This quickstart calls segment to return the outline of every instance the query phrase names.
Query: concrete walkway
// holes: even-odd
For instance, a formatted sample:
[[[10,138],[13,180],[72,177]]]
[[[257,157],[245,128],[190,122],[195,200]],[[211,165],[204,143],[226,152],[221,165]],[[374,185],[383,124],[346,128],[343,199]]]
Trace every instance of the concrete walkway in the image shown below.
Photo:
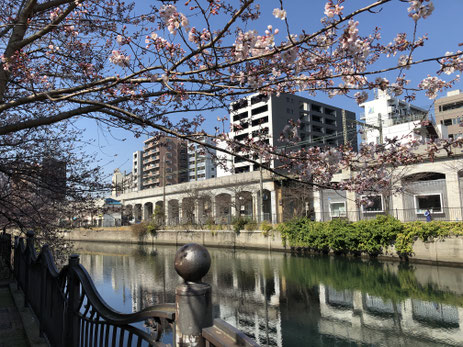
[[[29,346],[29,344],[24,328],[20,314],[13,299],[13,295],[11,294],[8,281],[6,280],[0,282],[0,347],[16,347]]]
[[[17,286],[9,270],[0,257],[0,347],[49,347],[45,340],[39,336],[39,325],[37,319],[30,309],[24,307],[24,295],[22,291],[17,289]]]

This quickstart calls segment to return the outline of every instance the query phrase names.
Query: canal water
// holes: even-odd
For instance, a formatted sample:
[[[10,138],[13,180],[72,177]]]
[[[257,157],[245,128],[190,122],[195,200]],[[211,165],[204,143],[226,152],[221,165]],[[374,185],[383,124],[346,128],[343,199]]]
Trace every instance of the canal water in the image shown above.
[[[323,256],[295,256],[283,253],[248,250],[233,250],[208,248],[212,259],[211,269],[203,281],[212,284],[214,314],[247,333],[263,346],[463,346],[463,268],[391,262],[370,261]],[[99,243],[76,243],[76,251],[81,254],[81,262],[87,269],[106,302],[119,311],[127,313],[137,311],[152,304],[175,301],[174,289],[180,280],[174,269],[173,264],[176,248],[169,246],[148,246]]]

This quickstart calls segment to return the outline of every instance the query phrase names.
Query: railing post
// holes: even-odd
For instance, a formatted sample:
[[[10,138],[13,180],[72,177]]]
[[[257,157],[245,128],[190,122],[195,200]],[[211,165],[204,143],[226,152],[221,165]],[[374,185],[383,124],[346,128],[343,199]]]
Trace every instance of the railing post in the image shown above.
[[[15,236],[14,239],[14,257],[13,270],[14,276],[16,280],[17,286],[17,290],[21,289],[20,288],[20,261],[19,256],[20,258],[19,245],[19,236]]]
[[[43,337],[44,328],[46,317],[45,313],[47,305],[46,301],[47,279],[47,265],[44,259],[45,252],[49,252],[49,246],[45,244],[42,248],[41,268],[40,281],[41,281],[40,286],[40,309],[39,316],[40,314],[39,325],[39,333],[40,337]]]
[[[78,347],[79,343],[80,323],[79,318],[77,315],[77,311],[79,308],[80,290],[80,286],[76,275],[74,271],[78,266],[80,261],[79,255],[74,254],[69,257],[68,287],[68,293],[69,293],[67,306],[66,319],[66,327],[65,346],[72,347]]]
[[[26,249],[25,256],[26,254],[25,263],[25,276],[24,289],[23,287],[25,298],[24,303],[24,307],[28,307],[29,297],[29,276],[30,268],[32,260],[32,251],[34,248],[34,232],[29,230],[26,234],[27,238]]]
[[[189,347],[196,346],[201,347],[205,346],[205,342],[202,336],[202,329],[213,325],[211,294],[211,286],[200,281],[206,275],[209,270],[211,262],[210,256],[206,248],[197,244],[192,243],[182,246],[177,252],[175,258],[175,268],[178,274],[186,281],[176,287],[176,320],[175,343],[175,347]]]

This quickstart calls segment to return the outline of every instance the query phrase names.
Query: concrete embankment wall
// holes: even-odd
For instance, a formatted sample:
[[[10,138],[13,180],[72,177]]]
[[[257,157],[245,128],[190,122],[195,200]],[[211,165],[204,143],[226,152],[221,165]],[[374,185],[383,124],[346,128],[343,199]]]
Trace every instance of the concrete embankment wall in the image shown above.
[[[264,235],[261,231],[243,231],[238,234],[232,231],[158,231],[155,236],[149,235],[143,238],[140,238],[129,231],[100,231],[80,230],[69,232],[64,234],[66,239],[72,241],[112,242],[125,243],[167,244],[170,245],[181,245],[192,242],[212,247],[240,248],[263,249],[285,251],[279,232],[270,232],[268,236]]]
[[[266,235],[260,231],[243,231],[238,234],[232,231],[163,231],[157,232],[156,236],[147,236],[141,239],[128,230],[116,231],[103,231],[79,230],[65,233],[65,238],[70,241],[110,242],[119,243],[135,243],[158,244],[175,245],[179,246],[184,244],[193,242],[207,246],[214,247],[237,248],[262,249],[278,251],[290,251],[290,247],[284,247],[279,232],[274,231]],[[413,246],[414,254],[410,257],[410,261],[424,262],[429,263],[445,263],[463,266],[463,238],[454,237],[450,237],[442,240],[436,240],[429,242],[424,242],[420,240],[415,241]],[[392,246],[378,258],[398,260],[400,259]]]
[[[463,237],[448,237],[443,239],[438,239],[427,242],[420,240],[416,240],[413,245],[413,254],[410,258],[411,261],[415,261],[433,263],[444,263],[462,266],[463,264]],[[399,258],[393,246],[387,250],[386,254],[381,256],[381,258]]]

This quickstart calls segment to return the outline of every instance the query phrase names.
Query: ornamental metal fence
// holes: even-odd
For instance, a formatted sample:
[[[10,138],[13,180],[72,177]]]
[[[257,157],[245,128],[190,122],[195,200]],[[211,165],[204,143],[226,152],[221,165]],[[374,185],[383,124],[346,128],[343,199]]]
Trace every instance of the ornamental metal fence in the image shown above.
[[[425,210],[419,210],[413,208],[409,209],[391,209],[388,211],[365,211],[361,209],[357,210],[349,211],[342,210],[340,211],[317,213],[314,220],[323,221],[329,221],[335,219],[346,219],[352,221],[373,219],[380,215],[389,215],[403,222],[423,221],[427,221],[427,220],[424,214]],[[442,221],[463,221],[463,210],[460,208],[443,207],[438,209],[430,209],[431,220]]]
[[[189,244],[180,248],[175,257],[175,269],[185,282],[176,287],[176,302],[150,306],[138,312],[127,314],[118,312],[109,306],[100,295],[86,269],[80,264],[78,255],[72,255],[66,265],[59,272],[48,246],[44,246],[38,255],[34,244],[34,232],[28,232],[26,244],[22,238],[15,237],[13,273],[19,287],[24,293],[26,306],[30,307],[37,317],[40,325],[40,335],[46,338],[52,347],[84,347],[117,346],[121,347],[144,346],[258,346],[253,340],[221,319],[212,319],[211,285],[200,282],[209,270],[211,260],[207,249],[197,244]],[[11,258],[11,236],[7,234],[0,236],[0,259],[6,261]],[[171,343],[164,343],[167,338]],[[8,236],[10,241],[7,246]]]
[[[3,256],[0,256],[0,280],[6,280],[10,278],[12,273],[12,263],[11,258],[12,254],[11,249],[12,251],[12,239],[10,234],[4,232],[0,234],[0,254]]]

